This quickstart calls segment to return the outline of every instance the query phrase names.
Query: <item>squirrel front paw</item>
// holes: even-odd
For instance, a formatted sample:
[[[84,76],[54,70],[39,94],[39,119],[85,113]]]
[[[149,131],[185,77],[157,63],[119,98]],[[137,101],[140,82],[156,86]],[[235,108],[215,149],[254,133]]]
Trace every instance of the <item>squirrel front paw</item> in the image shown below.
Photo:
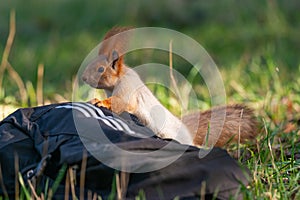
[[[102,100],[102,101],[96,98],[93,99],[87,102],[90,103],[98,107],[104,107],[110,110],[111,110],[111,100],[109,99]]]
[[[94,98],[89,101],[87,102],[94,105],[96,105],[100,102],[102,101],[96,98]]]

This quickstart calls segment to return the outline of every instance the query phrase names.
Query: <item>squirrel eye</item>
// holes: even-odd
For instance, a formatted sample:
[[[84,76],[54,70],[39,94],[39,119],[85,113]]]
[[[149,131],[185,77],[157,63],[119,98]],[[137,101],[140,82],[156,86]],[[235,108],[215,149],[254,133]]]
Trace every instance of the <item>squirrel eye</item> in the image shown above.
[[[104,67],[99,67],[98,70],[99,73],[102,73],[104,71]]]

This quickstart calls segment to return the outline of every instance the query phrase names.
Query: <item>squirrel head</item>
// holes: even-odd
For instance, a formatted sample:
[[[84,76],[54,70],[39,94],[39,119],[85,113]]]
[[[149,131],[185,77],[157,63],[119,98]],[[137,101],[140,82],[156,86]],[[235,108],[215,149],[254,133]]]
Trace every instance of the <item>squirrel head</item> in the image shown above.
[[[99,55],[93,60],[87,66],[83,73],[82,78],[83,81],[88,84],[92,87],[99,89],[105,89],[112,90],[124,72],[122,70],[124,66],[123,60],[123,56],[119,56],[119,53],[115,50],[113,50],[109,55],[101,54]]]
[[[132,27],[115,27],[106,33],[99,49],[98,55],[86,68],[82,76],[82,80],[91,86],[95,88],[100,89],[112,90],[118,81],[125,72],[123,60],[123,54],[127,51],[125,51],[127,47],[131,34],[125,31],[132,29]]]

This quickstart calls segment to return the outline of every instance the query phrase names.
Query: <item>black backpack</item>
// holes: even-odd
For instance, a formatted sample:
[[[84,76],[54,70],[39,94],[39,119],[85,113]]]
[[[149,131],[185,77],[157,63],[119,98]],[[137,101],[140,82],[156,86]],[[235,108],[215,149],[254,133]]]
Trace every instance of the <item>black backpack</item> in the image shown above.
[[[219,148],[214,148],[209,151],[190,146],[180,144],[172,140],[164,140],[156,137],[152,131],[141,125],[134,116],[124,113],[120,116],[115,116],[108,110],[104,108],[99,108],[87,103],[63,103],[37,107],[19,109],[0,122],[0,162],[1,166],[0,183],[0,196],[12,199],[20,195],[22,188],[18,180],[22,179],[28,189],[28,180],[35,185],[37,194],[51,195],[53,199],[62,199],[66,197],[72,199],[72,195],[80,196],[86,199],[96,194],[104,199],[116,199],[117,197],[125,199],[133,199],[137,196],[142,196],[148,199],[172,199],[176,197],[180,199],[199,199],[202,195],[207,199],[213,198],[217,199],[242,198],[240,190],[249,183],[249,171],[242,167],[223,150]],[[199,151],[206,152],[206,157],[199,158]],[[67,182],[72,174],[73,186]],[[166,164],[164,159],[171,159],[170,163]],[[128,152],[138,157],[127,155]],[[56,191],[49,192],[49,188]]]

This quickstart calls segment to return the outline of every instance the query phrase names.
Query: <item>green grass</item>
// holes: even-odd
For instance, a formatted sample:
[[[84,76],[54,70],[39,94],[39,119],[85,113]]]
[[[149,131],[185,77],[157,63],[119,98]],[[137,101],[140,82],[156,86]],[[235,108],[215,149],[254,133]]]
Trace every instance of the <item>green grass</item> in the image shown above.
[[[192,37],[202,44],[217,63],[223,79],[228,103],[245,103],[254,109],[261,125],[261,131],[256,144],[246,144],[241,146],[239,160],[242,164],[247,166],[251,171],[253,182],[246,188],[241,188],[247,199],[300,199],[300,193],[300,77],[300,42],[299,38],[300,26],[299,4],[297,0],[285,1],[268,0],[264,1],[255,0],[243,2],[228,0],[220,2],[214,1],[207,3],[192,1],[185,3],[178,7],[165,1],[155,1],[151,3],[135,1],[129,5],[124,1],[92,1],[88,5],[79,0],[54,1],[46,5],[40,1],[30,0],[25,3],[20,1],[2,3],[0,7],[0,55],[3,55],[9,31],[9,18],[11,9],[16,8],[16,34],[7,59],[16,73],[4,72],[3,84],[0,90],[0,118],[3,118],[15,109],[21,106],[33,106],[72,99],[72,81],[82,61],[92,48],[99,42],[105,31],[116,25],[159,26],[175,29]],[[178,104],[171,93],[167,92],[164,87],[150,87],[166,107],[175,113],[179,114]],[[200,109],[206,109],[211,106],[209,93],[201,77],[197,77],[193,82],[199,101]],[[190,70],[182,61],[174,59],[174,68],[187,77]],[[132,56],[128,63],[144,63],[140,56]],[[234,156],[238,150],[236,145],[228,147],[229,152]],[[38,75],[38,66],[43,66],[44,71],[43,75]],[[157,59],[169,60],[166,55]],[[140,199],[145,198],[141,191]],[[26,188],[27,191],[31,194],[30,188]],[[26,199],[26,191],[22,197]],[[112,196],[116,196],[116,192],[112,192]]]

